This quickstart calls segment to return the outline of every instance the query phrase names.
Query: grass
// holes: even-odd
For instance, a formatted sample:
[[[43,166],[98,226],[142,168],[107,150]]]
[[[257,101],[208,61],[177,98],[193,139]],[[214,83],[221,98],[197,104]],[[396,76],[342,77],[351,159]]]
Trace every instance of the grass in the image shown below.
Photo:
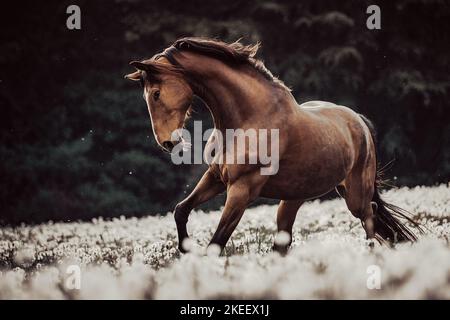
[[[0,229],[0,299],[95,299],[123,298],[142,299],[243,298],[309,299],[400,298],[413,299],[450,298],[450,186],[441,186],[393,189],[383,195],[385,199],[414,213],[415,218],[425,225],[428,231],[414,244],[399,244],[392,248],[377,246],[372,250],[368,249],[363,230],[358,220],[349,213],[342,199],[309,202],[301,207],[294,228],[294,239],[292,250],[283,258],[271,250],[276,232],[276,206],[264,206],[248,209],[221,257],[206,255],[204,250],[220,218],[220,212],[193,212],[187,225],[195,245],[191,254],[181,255],[177,249],[176,230],[172,215],[128,219],[120,218],[109,221],[95,219],[90,223],[48,223],[35,226],[5,227]],[[78,265],[81,270],[81,289],[72,289],[66,284],[72,274],[67,272],[68,265]],[[381,289],[370,290],[367,286],[369,268],[373,265],[379,266]]]

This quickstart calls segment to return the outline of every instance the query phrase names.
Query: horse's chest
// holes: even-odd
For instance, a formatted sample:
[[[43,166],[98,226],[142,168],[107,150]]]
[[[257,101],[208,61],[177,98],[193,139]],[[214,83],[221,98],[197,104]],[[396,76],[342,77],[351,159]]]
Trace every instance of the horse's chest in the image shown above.
[[[221,181],[225,184],[227,184],[229,180],[228,173],[226,169],[224,166],[217,163],[212,163],[209,165],[210,169],[210,170],[213,174],[215,178]]]
[[[209,165],[211,171],[217,179],[221,181],[225,184],[233,183],[235,181],[241,176],[248,172],[252,170],[252,166],[245,166],[232,164],[220,163],[222,164],[213,163]]]

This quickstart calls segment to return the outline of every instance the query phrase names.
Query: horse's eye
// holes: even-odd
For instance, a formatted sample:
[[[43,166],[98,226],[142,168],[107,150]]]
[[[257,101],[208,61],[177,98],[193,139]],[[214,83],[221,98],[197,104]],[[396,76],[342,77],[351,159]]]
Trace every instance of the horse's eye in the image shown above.
[[[155,90],[157,91],[154,91],[153,96],[153,98],[156,102],[159,98],[160,96],[160,92],[159,90]]]

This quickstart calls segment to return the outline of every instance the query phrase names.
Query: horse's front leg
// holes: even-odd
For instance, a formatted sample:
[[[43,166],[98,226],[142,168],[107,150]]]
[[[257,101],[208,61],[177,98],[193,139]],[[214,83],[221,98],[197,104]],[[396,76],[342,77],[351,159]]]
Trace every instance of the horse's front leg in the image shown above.
[[[215,244],[219,246],[222,251],[224,248],[232,233],[238,224],[246,208],[252,201],[258,197],[261,189],[267,179],[267,176],[260,176],[258,171],[258,175],[249,175],[239,179],[227,187],[227,197],[223,212],[217,229],[213,236],[209,245]]]
[[[183,247],[183,240],[188,238],[187,227],[188,218],[191,211],[196,207],[212,198],[225,190],[225,186],[221,181],[216,178],[210,170],[207,170],[189,196],[175,206],[174,215],[177,228],[178,238],[179,242],[178,247],[181,252],[185,253],[186,251]]]

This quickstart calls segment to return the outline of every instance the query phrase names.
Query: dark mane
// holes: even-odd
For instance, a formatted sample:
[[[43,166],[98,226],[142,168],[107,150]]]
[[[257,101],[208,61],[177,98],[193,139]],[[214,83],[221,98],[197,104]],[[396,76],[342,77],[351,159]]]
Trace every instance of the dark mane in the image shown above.
[[[267,69],[262,61],[255,58],[255,56],[261,44],[258,43],[254,45],[244,45],[238,41],[231,43],[226,43],[221,41],[203,38],[191,37],[177,39],[172,46],[180,50],[187,50],[218,59],[228,64],[248,64],[253,67],[268,80],[271,81],[285,89],[290,90],[290,89],[286,87],[284,83],[276,77]]]

